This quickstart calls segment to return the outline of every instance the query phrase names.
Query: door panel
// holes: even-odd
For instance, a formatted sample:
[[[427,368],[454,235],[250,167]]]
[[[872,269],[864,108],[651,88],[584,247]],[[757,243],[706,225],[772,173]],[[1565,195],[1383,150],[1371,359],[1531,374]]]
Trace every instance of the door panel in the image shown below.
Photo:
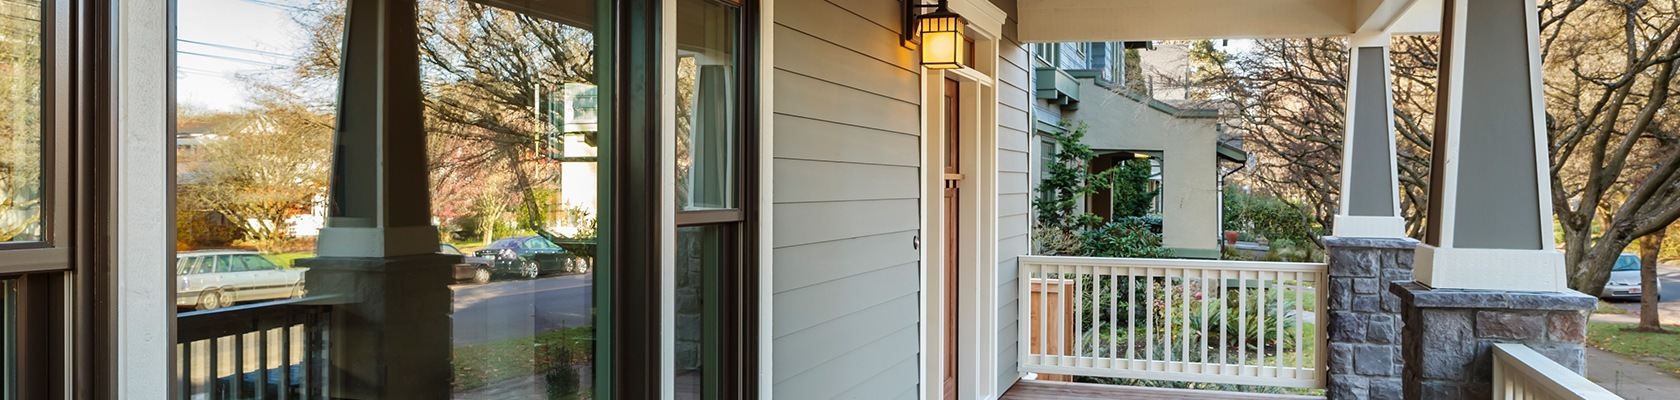
[[[944,329],[944,369],[943,399],[955,399],[957,395],[959,357],[958,350],[959,299],[958,295],[960,240],[960,185],[961,181],[960,154],[960,141],[959,82],[947,79],[945,83],[944,108],[944,170],[945,174],[943,199],[944,225],[942,234],[944,253],[943,261],[944,275],[943,291]]]

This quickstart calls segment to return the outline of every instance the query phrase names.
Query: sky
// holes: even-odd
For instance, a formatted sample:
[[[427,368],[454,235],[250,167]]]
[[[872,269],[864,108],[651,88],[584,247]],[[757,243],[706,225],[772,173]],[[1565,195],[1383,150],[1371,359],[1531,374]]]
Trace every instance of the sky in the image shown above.
[[[235,110],[248,105],[243,87],[235,78],[238,74],[258,73],[275,68],[291,65],[302,40],[301,29],[288,14],[289,0],[178,0],[177,75],[177,104],[211,110]]]

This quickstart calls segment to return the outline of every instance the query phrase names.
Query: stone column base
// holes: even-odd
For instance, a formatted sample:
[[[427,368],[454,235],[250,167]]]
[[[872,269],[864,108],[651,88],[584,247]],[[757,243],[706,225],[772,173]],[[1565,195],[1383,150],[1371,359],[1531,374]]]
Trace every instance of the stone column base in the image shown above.
[[[1584,344],[1588,314],[1596,305],[1596,298],[1574,291],[1556,292],[1528,292],[1473,289],[1433,289],[1415,282],[1397,282],[1389,288],[1401,300],[1404,325],[1402,332],[1404,368],[1404,394],[1406,399],[1486,399],[1492,397],[1492,345],[1496,343],[1522,343],[1577,373],[1584,372]]]
[[[426,254],[388,258],[321,257],[296,260],[296,266],[310,268],[304,275],[309,296],[328,296],[326,301],[334,305],[328,333],[330,370],[327,375],[333,398],[362,399],[438,399],[450,397],[453,374],[451,364],[453,330],[450,317],[452,309],[452,269],[460,256]]]
[[[1320,315],[1327,315],[1326,322],[1329,348],[1327,394],[1328,399],[1398,399],[1402,390],[1403,364],[1401,354],[1400,325],[1400,301],[1396,296],[1383,290],[1392,283],[1410,281],[1414,249],[1419,242],[1408,238],[1361,238],[1323,237],[1323,242],[1327,250],[1329,283],[1322,286],[1329,304],[1321,305]]]

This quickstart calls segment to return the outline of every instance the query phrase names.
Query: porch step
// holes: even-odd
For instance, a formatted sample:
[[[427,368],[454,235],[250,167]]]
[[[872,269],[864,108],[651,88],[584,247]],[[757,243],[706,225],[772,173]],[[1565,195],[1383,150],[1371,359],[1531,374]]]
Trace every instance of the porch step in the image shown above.
[[[1020,380],[1001,397],[1002,400],[1085,400],[1108,399],[1150,400],[1181,399],[1230,400],[1323,400],[1323,396],[1311,396],[1247,393],[1181,389],[1157,388],[1098,384],[1027,380]]]

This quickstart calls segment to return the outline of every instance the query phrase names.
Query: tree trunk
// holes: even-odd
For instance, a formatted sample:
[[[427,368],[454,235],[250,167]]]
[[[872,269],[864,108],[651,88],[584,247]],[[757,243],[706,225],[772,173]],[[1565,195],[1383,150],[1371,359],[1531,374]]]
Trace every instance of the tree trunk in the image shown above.
[[[1640,247],[1641,269],[1641,286],[1642,290],[1639,325],[1637,329],[1643,331],[1662,331],[1658,308],[1660,293],[1656,285],[1658,260],[1662,243],[1666,236],[1666,230],[1660,230],[1657,232],[1642,238]]]

